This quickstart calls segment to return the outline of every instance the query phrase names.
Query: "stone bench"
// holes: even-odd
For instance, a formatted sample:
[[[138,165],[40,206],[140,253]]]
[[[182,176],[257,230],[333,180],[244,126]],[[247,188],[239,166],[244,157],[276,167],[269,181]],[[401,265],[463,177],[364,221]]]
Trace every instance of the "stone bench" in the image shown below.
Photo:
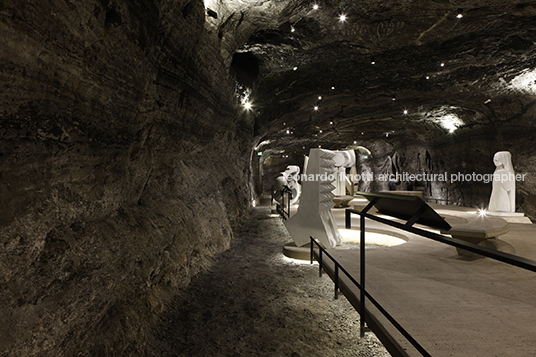
[[[501,241],[497,240],[498,237],[509,232],[510,227],[507,221],[501,218],[488,216],[482,217],[480,216],[465,223],[459,224],[453,224],[451,229],[447,231],[441,231],[442,234],[449,234],[454,238],[478,245],[493,249],[498,250],[501,245]],[[460,248],[456,248],[459,256],[476,258],[480,256],[479,255]]]

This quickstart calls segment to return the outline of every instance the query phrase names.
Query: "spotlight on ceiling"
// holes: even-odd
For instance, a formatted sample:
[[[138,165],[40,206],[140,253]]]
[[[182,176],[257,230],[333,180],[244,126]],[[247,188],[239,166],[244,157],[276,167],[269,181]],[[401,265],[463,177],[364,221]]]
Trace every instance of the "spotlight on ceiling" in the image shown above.
[[[318,4],[314,4],[313,6],[313,10],[318,10],[319,9],[319,5]]]
[[[403,112],[404,115],[407,115],[408,114],[408,110],[406,108]]]
[[[319,109],[319,107],[318,106],[314,106],[313,110],[314,108],[314,111],[318,111]]]
[[[457,12],[457,16],[455,16],[459,19],[461,19],[463,16],[463,9],[461,8],[459,8]]]
[[[341,22],[345,22],[347,20],[347,16],[344,14],[340,14],[339,17],[339,21]]]
[[[243,104],[245,105],[243,105],[246,110],[251,110],[252,106],[251,103],[247,102],[245,103]]]
[[[291,27],[291,31],[290,29],[291,33],[293,33],[295,32],[295,29],[292,25]]]

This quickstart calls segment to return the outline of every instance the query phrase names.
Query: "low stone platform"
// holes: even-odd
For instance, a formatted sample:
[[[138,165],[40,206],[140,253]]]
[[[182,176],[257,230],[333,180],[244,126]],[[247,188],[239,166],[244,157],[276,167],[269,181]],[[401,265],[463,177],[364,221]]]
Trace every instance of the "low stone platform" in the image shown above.
[[[446,234],[450,235],[454,238],[462,240],[473,244],[485,246],[489,248],[498,250],[502,246],[496,238],[509,232],[510,226],[506,220],[496,217],[488,217],[483,215],[479,215],[464,223],[452,225],[451,229],[447,231],[441,231],[441,234]],[[456,248],[459,255],[473,258],[480,257],[479,255],[460,248]],[[485,241],[490,240],[489,243]]]

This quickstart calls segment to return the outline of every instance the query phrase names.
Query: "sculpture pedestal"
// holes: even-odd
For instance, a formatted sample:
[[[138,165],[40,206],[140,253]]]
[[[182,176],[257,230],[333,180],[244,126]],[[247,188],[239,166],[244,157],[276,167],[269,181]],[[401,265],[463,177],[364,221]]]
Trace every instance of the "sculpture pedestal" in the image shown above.
[[[510,212],[490,211],[486,211],[486,215],[496,217],[500,217],[510,223],[517,223],[532,224],[532,221],[521,212]]]
[[[504,217],[524,217],[524,213],[520,212],[509,212],[491,211],[485,211],[486,215]]]
[[[335,205],[334,207],[336,208],[349,207],[349,202],[355,197],[347,195],[342,195],[344,196],[336,196],[332,198],[332,202],[333,201]]]

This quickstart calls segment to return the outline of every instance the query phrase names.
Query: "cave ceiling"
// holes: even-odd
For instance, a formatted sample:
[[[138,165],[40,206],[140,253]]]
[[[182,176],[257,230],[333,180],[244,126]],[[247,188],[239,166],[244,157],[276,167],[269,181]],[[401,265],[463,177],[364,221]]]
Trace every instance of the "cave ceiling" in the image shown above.
[[[234,12],[241,11],[240,21],[248,24],[241,36],[248,36],[237,50],[231,68],[241,86],[239,95],[253,106],[249,114],[255,118],[257,138],[274,151],[281,147],[300,149],[320,145],[331,148],[340,148],[355,142],[397,137],[427,140],[455,135],[472,130],[509,121],[531,110],[536,98],[536,1],[494,0],[412,0],[320,1],[236,1]],[[220,17],[220,29],[225,19]]]

